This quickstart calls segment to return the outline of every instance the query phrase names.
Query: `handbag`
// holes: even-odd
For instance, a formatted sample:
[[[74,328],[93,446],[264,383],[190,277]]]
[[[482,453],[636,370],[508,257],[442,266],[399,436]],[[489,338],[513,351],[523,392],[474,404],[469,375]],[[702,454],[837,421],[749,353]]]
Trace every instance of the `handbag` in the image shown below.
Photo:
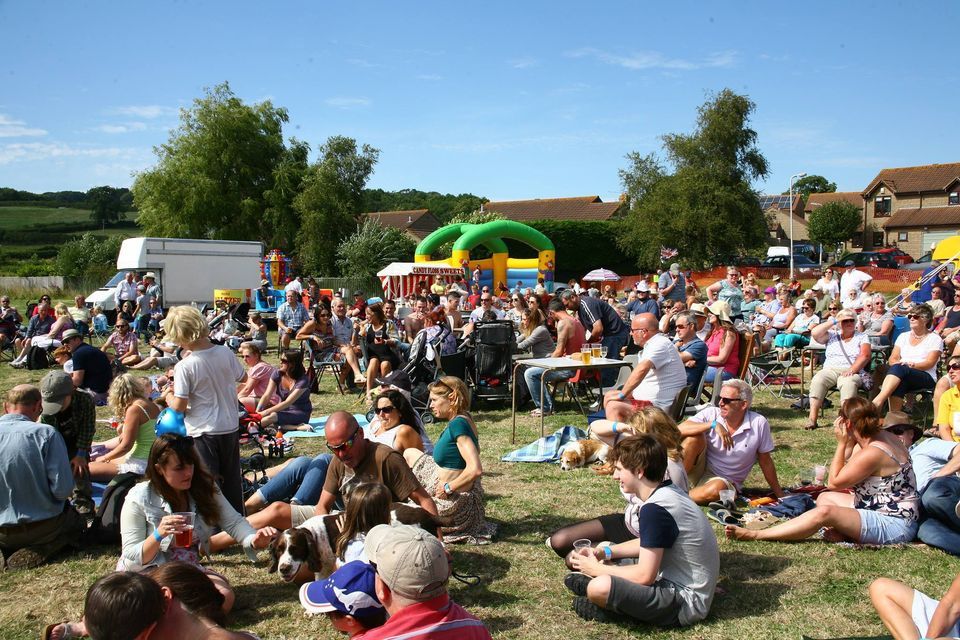
[[[874,379],[870,372],[864,370],[859,373],[862,387],[869,392],[873,388]],[[837,338],[841,351],[852,368],[854,362],[850,357],[845,350],[842,338],[838,332]]]

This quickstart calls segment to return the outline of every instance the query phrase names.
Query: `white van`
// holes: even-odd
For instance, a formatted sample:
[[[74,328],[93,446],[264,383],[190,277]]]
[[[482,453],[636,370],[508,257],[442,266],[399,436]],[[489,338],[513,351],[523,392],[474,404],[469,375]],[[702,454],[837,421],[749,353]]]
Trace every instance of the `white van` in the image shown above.
[[[137,237],[123,240],[117,260],[118,273],[103,286],[86,298],[88,306],[102,306],[106,311],[115,309],[114,293],[118,284],[129,270],[136,272],[138,279],[146,272],[154,272],[161,289],[161,301],[164,308],[184,304],[213,302],[215,289],[230,290],[255,290],[259,285],[263,246],[261,242]]]

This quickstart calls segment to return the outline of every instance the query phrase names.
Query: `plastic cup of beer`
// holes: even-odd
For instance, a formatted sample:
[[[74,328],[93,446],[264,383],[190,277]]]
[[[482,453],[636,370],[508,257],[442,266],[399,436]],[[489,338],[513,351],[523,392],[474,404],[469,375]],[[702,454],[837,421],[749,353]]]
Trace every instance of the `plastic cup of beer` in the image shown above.
[[[592,353],[592,358],[601,358],[601,351],[602,343],[593,343],[591,347]]]
[[[719,497],[721,502],[725,506],[729,508],[733,507],[734,503],[735,495],[735,491],[727,489],[719,490]]]
[[[826,471],[826,465],[815,465],[813,468],[814,480],[817,485],[822,485],[825,479]]]
[[[574,541],[573,546],[575,554],[580,555],[586,555],[586,550],[592,549],[592,543],[590,539],[578,539]]]
[[[592,352],[592,347],[588,344],[584,344],[581,348],[581,354],[582,360],[584,364],[590,364],[591,360]]]
[[[172,515],[183,517],[183,523],[175,534],[175,543],[177,547],[188,548],[192,546],[193,533],[194,527],[194,512],[176,512]]]

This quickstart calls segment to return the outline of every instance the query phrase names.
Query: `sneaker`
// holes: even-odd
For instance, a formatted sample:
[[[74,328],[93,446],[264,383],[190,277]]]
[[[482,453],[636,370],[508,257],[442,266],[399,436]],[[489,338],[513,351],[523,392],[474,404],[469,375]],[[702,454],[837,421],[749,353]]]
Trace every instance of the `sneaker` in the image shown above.
[[[572,604],[572,609],[578,616],[587,621],[606,622],[612,622],[614,620],[610,613],[593,603],[588,598],[581,596],[573,597]]]
[[[587,586],[592,579],[583,573],[575,572],[571,572],[566,575],[564,579],[564,584],[574,595],[584,597],[587,595]]]
[[[7,568],[11,570],[26,570],[36,568],[45,563],[46,557],[29,548],[24,548],[16,551],[7,559]]]

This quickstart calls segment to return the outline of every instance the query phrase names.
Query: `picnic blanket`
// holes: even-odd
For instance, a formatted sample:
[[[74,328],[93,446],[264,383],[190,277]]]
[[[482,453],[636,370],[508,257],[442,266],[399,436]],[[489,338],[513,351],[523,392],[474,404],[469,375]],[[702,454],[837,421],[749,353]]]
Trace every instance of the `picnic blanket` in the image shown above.
[[[531,443],[507,454],[502,457],[502,462],[558,462],[562,451],[568,444],[587,437],[587,433],[577,427],[568,424],[552,434],[538,439]]]
[[[283,437],[286,439],[298,438],[321,437],[325,435],[325,425],[329,415],[309,419],[308,423],[311,427],[313,431],[292,431],[284,432]],[[369,423],[365,414],[352,414],[361,427],[366,427]]]

